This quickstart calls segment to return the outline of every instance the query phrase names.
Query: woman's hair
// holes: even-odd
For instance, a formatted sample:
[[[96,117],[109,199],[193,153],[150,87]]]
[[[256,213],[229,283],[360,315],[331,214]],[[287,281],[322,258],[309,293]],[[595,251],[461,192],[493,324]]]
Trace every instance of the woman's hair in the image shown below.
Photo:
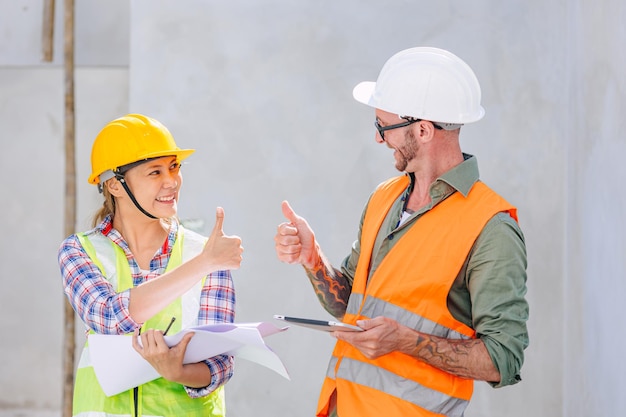
[[[108,190],[105,183],[102,187],[102,193],[104,197],[103,205],[95,214],[92,221],[92,227],[95,227],[103,220],[109,215],[113,215],[115,211],[115,200],[113,196]]]

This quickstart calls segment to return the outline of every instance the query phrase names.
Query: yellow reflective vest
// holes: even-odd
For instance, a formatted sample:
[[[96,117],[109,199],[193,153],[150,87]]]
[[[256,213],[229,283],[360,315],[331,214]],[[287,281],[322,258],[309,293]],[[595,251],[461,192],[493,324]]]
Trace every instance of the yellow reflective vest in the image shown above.
[[[409,185],[409,176],[400,176],[387,181],[379,186],[370,199],[361,230],[361,251],[347,308],[343,321],[354,325],[357,320],[382,316],[389,317],[404,325],[424,333],[452,339],[475,338],[475,331],[452,316],[447,307],[447,297],[452,285],[484,225],[498,212],[509,212],[516,220],[516,209],[481,182],[475,183],[466,197],[456,192],[424,214],[411,227],[393,247],[370,277],[369,270],[372,252],[378,232],[393,203]],[[373,360],[367,358],[351,345],[339,340],[334,349],[318,403],[317,416],[328,416],[331,395],[336,391],[337,414],[341,417],[418,416],[432,417],[439,416],[461,417],[473,393],[473,381],[452,375],[406,354],[393,352]]]
[[[161,377],[131,390],[109,397],[104,394],[97,380],[93,368],[90,364],[88,343],[86,343],[81,356],[76,374],[73,405],[73,415],[77,417],[149,417],[163,417],[194,416],[223,417],[225,413],[225,403],[223,385],[204,398],[190,398],[181,384],[168,381]],[[86,252],[118,292],[125,291],[133,286],[130,268],[124,251],[107,237],[99,233],[87,234],[82,233],[77,235]],[[145,323],[142,328],[166,329],[172,316],[177,318],[169,331],[173,333],[197,324],[201,293],[205,278],[185,294],[177,299]],[[185,260],[198,254],[204,246],[205,238],[180,226],[167,266],[166,272],[178,266]]]

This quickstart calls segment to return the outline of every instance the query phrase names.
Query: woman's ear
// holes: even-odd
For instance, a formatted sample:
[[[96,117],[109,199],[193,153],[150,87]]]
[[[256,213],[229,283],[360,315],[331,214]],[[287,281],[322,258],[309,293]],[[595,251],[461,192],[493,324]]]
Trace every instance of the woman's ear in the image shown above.
[[[123,188],[121,184],[117,178],[112,178],[107,181],[106,181],[104,185],[108,190],[111,195],[115,197],[120,197],[124,192]]]

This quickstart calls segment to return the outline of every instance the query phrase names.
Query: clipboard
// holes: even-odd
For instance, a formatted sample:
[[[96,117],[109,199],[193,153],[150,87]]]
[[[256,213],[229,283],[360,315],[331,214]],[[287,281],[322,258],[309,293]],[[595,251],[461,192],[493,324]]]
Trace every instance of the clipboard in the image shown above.
[[[293,317],[278,315],[273,315],[274,319],[280,320],[297,325],[317,330],[330,332],[335,331],[354,331],[359,332],[365,330],[357,326],[335,321],[321,320]]]

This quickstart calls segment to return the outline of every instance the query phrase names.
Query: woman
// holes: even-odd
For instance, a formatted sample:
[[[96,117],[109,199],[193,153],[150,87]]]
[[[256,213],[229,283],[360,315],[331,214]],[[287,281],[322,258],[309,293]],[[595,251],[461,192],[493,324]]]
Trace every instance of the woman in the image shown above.
[[[224,213],[218,206],[214,229],[208,239],[182,227],[177,220],[177,205],[182,179],[179,164],[195,150],[178,148],[168,129],[152,118],[131,113],[107,124],[95,139],[91,153],[92,172],[88,181],[97,186],[104,197],[103,207],[96,213],[93,230],[73,235],[64,240],[58,253],[65,294],[89,332],[133,336],[133,347],[159,372],[160,378],[123,393],[109,397],[102,392],[89,361],[88,346],[84,348],[76,375],[73,414],[83,416],[224,416],[224,385],[233,374],[233,357],[222,355],[198,363],[183,364],[184,353],[193,333],[187,334],[179,344],[170,348],[165,343],[162,332],[174,317],[170,333],[192,326],[234,321],[235,294],[230,270],[239,268],[243,250],[240,237],[224,235],[222,228]]]

